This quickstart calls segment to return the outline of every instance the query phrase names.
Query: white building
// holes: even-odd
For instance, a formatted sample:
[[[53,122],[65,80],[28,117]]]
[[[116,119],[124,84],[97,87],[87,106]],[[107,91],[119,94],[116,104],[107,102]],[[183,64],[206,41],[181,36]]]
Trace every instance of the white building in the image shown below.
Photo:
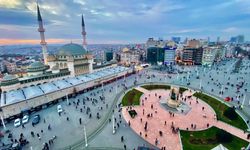
[[[232,57],[234,54],[235,47],[231,45],[226,45],[225,48],[225,56],[228,57]]]
[[[12,73],[16,72],[17,68],[16,62],[14,62],[4,61],[4,65],[5,65],[8,72],[8,73]]]
[[[214,62],[216,51],[217,49],[210,47],[205,47],[203,50],[202,65],[206,66],[210,66],[208,67],[212,66],[212,65]]]
[[[167,48],[163,51],[165,52],[164,57],[164,64],[167,65],[174,65],[175,64],[175,60],[176,48],[172,47],[173,48]]]
[[[139,64],[140,60],[140,56],[139,52],[130,50],[126,48],[124,48],[121,54],[121,56],[120,63],[126,65],[135,64]]]
[[[0,72],[3,72],[5,70],[5,66],[3,61],[1,59],[0,64]]]

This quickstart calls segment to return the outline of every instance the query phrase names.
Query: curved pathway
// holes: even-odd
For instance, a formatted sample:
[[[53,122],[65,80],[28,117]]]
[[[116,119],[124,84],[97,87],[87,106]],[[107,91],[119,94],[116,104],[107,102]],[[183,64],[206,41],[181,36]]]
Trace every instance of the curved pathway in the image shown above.
[[[176,114],[175,113],[173,117],[165,108],[163,108],[159,102],[162,99],[168,99],[170,90],[155,90],[149,91],[140,87],[135,88],[144,93],[141,97],[141,104],[144,103],[144,105],[136,106],[132,108],[137,111],[137,115],[133,120],[128,113],[129,107],[125,107],[122,111],[124,117],[127,122],[130,122],[130,127],[139,135],[151,144],[155,145],[159,148],[165,147],[169,150],[178,150],[182,149],[181,142],[179,138],[179,134],[173,132],[171,126],[184,130],[190,130],[195,131],[200,130],[204,130],[212,126],[215,126],[224,130],[228,132],[249,142],[250,142],[246,137],[248,136],[241,130],[225,123],[217,120],[215,117],[215,113],[213,109],[206,103],[192,96],[189,100],[188,97],[185,102],[188,105],[192,108],[187,114]],[[192,91],[186,91],[183,93],[183,97],[194,94]],[[144,128],[146,121],[149,126],[146,132]],[[159,135],[160,130],[163,134],[163,137]],[[148,117],[148,114],[151,115],[151,113],[153,117]],[[192,129],[191,124],[196,127]],[[159,100],[159,94],[162,97]],[[157,138],[157,145],[155,142]],[[153,108],[150,107],[153,105]]]

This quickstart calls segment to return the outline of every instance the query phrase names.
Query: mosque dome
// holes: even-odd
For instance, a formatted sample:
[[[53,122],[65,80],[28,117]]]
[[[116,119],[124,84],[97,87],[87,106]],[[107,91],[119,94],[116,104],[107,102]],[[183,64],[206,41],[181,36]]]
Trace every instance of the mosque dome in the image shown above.
[[[18,79],[17,78],[15,75],[7,74],[3,77],[3,81],[6,81]]]
[[[58,55],[63,56],[72,56],[79,55],[83,55],[87,54],[87,53],[86,49],[82,47],[82,46],[78,44],[70,43],[71,44],[67,44],[63,46],[60,48],[59,47]]]
[[[3,78],[1,82],[1,86],[5,86],[12,85],[18,83],[19,83],[19,82],[18,78],[14,75],[8,74],[6,74]]]
[[[44,71],[48,69],[48,66],[47,66],[42,63],[38,61],[33,63],[27,68],[27,72],[37,72]]]

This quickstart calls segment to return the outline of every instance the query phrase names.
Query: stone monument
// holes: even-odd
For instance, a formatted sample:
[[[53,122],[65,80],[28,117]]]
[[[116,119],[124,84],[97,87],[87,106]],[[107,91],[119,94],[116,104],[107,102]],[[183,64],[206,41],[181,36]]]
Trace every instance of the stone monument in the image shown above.
[[[179,87],[171,86],[170,95],[170,96],[167,100],[167,104],[169,107],[176,108],[180,106],[181,102],[179,99]]]

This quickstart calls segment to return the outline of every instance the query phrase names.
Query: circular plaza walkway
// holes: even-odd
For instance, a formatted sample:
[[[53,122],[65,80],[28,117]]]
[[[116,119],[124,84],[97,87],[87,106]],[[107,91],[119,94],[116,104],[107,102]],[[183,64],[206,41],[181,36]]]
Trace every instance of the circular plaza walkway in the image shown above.
[[[192,131],[204,130],[212,126],[225,130],[238,137],[250,142],[243,130],[241,130],[223,122],[217,121],[215,113],[213,109],[206,103],[192,96],[191,98],[186,98],[185,103],[191,107],[191,110],[187,114],[177,113],[173,114],[163,108],[159,101],[165,99],[166,101],[169,96],[169,90],[154,90],[150,91],[140,87],[135,88],[144,93],[139,100],[141,101],[140,106],[134,106],[132,109],[136,110],[137,116],[132,119],[129,114],[128,111],[131,107],[125,107],[122,109],[122,113],[126,121],[134,131],[144,139],[153,145],[157,146],[160,149],[164,147],[168,150],[181,150],[182,146],[181,141],[179,136],[179,132],[175,132],[175,129],[187,130]],[[183,94],[183,98],[192,95],[194,91],[185,91]],[[147,124],[147,130],[145,130],[145,124]],[[162,136],[160,136],[160,132],[162,132]],[[161,96],[161,98],[158,97]]]

